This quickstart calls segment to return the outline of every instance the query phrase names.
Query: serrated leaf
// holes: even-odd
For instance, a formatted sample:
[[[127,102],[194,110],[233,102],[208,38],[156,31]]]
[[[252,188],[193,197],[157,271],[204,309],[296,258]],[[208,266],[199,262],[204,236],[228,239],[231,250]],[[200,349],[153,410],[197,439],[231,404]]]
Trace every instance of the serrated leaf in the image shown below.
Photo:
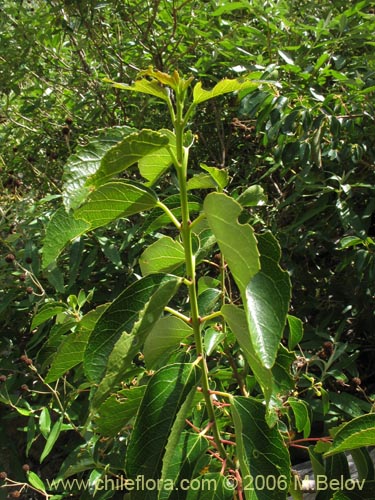
[[[216,84],[211,90],[204,90],[202,87],[202,83],[198,82],[194,87],[193,92],[193,103],[198,104],[205,101],[221,95],[237,91],[245,90],[249,90],[257,88],[262,82],[260,80],[256,80],[232,79],[223,79]],[[255,73],[253,76],[256,78],[259,78],[259,73]],[[249,74],[249,79],[251,76]]]
[[[106,152],[101,161],[100,167],[94,175],[88,179],[87,184],[88,186],[92,185],[98,187],[104,184],[110,180],[116,175],[124,171],[145,156],[167,145],[169,141],[167,135],[151,130],[144,129],[128,135],[120,142]]]
[[[84,204],[75,211],[74,215],[76,219],[82,219],[88,223],[91,230],[103,226],[120,217],[126,217],[155,207],[158,201],[157,196],[149,189],[140,184],[132,182],[114,181],[101,186],[88,197]]]
[[[153,368],[159,359],[173,347],[177,348],[182,340],[193,334],[192,328],[184,321],[174,316],[166,316],[161,318],[156,322],[146,339],[143,350],[146,366],[149,369]]]
[[[375,414],[372,413],[367,415],[363,415],[356,418],[341,426],[335,435],[333,441],[332,446],[328,452],[323,456],[327,457],[341,452],[350,451],[350,450],[367,446],[372,446],[375,442]]]
[[[251,225],[243,225],[238,222],[238,217],[241,212],[241,206],[234,200],[225,194],[219,193],[211,193],[206,198],[204,202],[204,210],[210,227],[216,238],[221,251],[240,290],[244,292],[251,279],[255,276],[260,269],[259,255],[257,247],[257,242]],[[235,240],[236,245],[232,245]]]
[[[108,358],[114,346],[124,331],[130,333],[138,320],[144,308],[149,302],[152,296],[158,288],[163,286],[170,281],[176,283],[178,278],[171,276],[165,276],[160,274],[146,277],[131,284],[110,304],[108,308],[98,321],[90,337],[84,356],[84,362],[85,372],[90,381],[99,382],[103,377],[107,364]]]
[[[130,478],[142,475],[146,479],[157,479],[161,476],[163,458],[165,447],[177,415],[185,400],[200,379],[200,370],[195,364],[173,364],[162,368],[154,374],[148,384],[137,415],[126,453],[125,464],[125,471]],[[134,499],[143,499],[147,500],[156,499],[158,494],[157,490],[134,492]]]
[[[261,255],[261,269],[245,288],[245,310],[254,348],[265,367],[270,368],[274,364],[284,329],[291,295],[291,289],[289,276],[287,272],[282,270],[279,264],[281,253],[279,245],[270,232],[258,236],[258,245]]]
[[[259,359],[253,346],[251,337],[249,333],[245,311],[231,304],[227,304],[222,307],[221,311],[232,332],[235,336],[248,363],[264,394],[266,402],[269,403],[273,390],[273,381],[272,370],[263,366]]]
[[[158,320],[164,309],[176,292],[181,282],[178,277],[167,275],[153,275],[140,280],[136,283],[143,282],[137,287],[128,287],[126,295],[121,294],[120,302],[116,300],[116,306],[108,315],[102,324],[107,330],[99,330],[99,326],[93,331],[98,333],[90,344],[92,351],[85,353],[86,365],[86,370],[90,369],[90,373],[98,378],[98,363],[101,374],[104,365],[105,373],[100,383],[91,404],[93,410],[101,404],[112,390],[123,378],[127,370],[131,369],[134,356],[141,350],[146,339],[154,324]],[[108,328],[114,324],[115,329]],[[115,325],[120,325],[118,330]],[[104,353],[110,352],[109,356]],[[97,371],[94,375],[95,367]]]
[[[136,414],[141,401],[143,397],[146,386],[140,386],[122,390],[116,394],[111,396],[101,404],[98,410],[98,414],[95,420],[95,424],[100,435],[112,437],[116,436],[124,427]]]
[[[64,205],[68,211],[77,207],[84,201],[89,192],[89,188],[86,184],[87,178],[95,174],[99,168],[101,160],[107,151],[123,139],[126,135],[136,132],[136,129],[124,126],[125,127],[116,127],[99,131],[98,136],[87,144],[82,146],[78,146],[75,153],[69,157],[64,169],[64,173],[63,180],[64,184],[63,195]]]
[[[276,427],[270,428],[266,422],[266,409],[262,402],[256,399],[239,396],[231,398],[231,410],[233,418],[237,445],[236,449],[241,468],[241,475],[249,480],[253,476],[254,496],[249,497],[257,500],[282,500],[287,498],[290,479],[290,457],[281,435]],[[257,481],[257,475],[266,478],[272,476],[278,485],[278,478],[282,478],[285,489],[273,487],[266,482]],[[259,483],[261,487],[256,488]]]
[[[173,483],[172,489],[162,489],[159,491],[158,500],[166,500],[171,497],[174,498],[180,495],[186,496],[186,492],[178,487],[184,479],[191,480],[197,460],[206,452],[208,445],[207,439],[198,434],[185,431],[180,436],[179,441],[175,447],[171,458],[168,464],[167,470],[162,474],[161,478],[164,484]],[[165,468],[165,460],[163,460],[163,471]]]
[[[184,263],[185,259],[184,247],[177,241],[168,236],[164,236],[148,247],[142,254],[139,259],[139,263],[143,276],[160,272],[170,272],[172,271]]]
[[[67,213],[64,207],[60,207],[52,217],[47,227],[45,237],[43,243],[42,256],[43,268],[45,268],[54,262],[58,257],[66,245],[66,244],[85,233],[89,230],[89,224],[82,220],[76,220],[74,217],[72,212]]]

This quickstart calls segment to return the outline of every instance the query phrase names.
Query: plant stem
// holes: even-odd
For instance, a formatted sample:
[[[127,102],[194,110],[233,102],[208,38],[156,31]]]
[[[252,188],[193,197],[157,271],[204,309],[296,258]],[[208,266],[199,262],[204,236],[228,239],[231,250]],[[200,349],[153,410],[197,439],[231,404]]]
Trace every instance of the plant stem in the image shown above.
[[[195,259],[192,246],[192,231],[189,211],[187,185],[188,148],[184,148],[184,129],[186,125],[186,119],[183,115],[184,102],[186,91],[176,92],[176,113],[174,123],[176,138],[176,168],[179,184],[182,221],[180,228],[181,236],[184,248],[185,256],[186,276],[189,281],[188,288],[191,313],[191,318],[190,322],[193,329],[197,355],[201,359],[199,363],[202,369],[202,391],[205,401],[209,420],[212,424],[212,431],[216,447],[223,459],[227,458],[225,450],[223,446],[216,420],[214,408],[210,396],[210,391],[208,375],[208,369],[206,361],[201,333],[201,327],[202,321],[199,315],[196,280],[195,265]]]

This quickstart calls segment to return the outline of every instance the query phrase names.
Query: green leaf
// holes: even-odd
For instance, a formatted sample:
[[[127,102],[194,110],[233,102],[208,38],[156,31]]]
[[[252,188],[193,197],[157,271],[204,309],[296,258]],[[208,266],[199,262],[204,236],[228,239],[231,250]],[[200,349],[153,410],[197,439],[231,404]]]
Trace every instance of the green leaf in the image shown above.
[[[241,206],[234,200],[225,194],[219,193],[211,193],[206,198],[204,202],[204,209],[209,225],[215,236],[221,251],[242,294],[251,280],[257,273],[260,268],[259,255],[257,247],[257,242],[251,225],[243,225],[238,222],[238,217],[241,212]],[[232,245],[235,240],[236,245]]]
[[[59,346],[56,354],[52,361],[50,369],[46,377],[45,381],[49,383],[53,382],[63,375],[68,371],[83,361],[84,353],[87,345],[88,339],[98,320],[107,308],[109,304],[104,304],[86,314],[80,321],[77,327],[77,329],[66,337]]]
[[[358,477],[361,481],[362,479],[369,480],[375,480],[375,468],[374,463],[369,453],[368,449],[363,447],[363,448],[352,449],[350,452],[358,472]]]
[[[265,205],[267,201],[267,197],[264,193],[264,191],[262,187],[258,185],[254,185],[249,187],[238,197],[237,202],[241,204],[241,206],[245,207],[250,206],[256,206]]]
[[[264,394],[266,402],[269,403],[273,390],[273,379],[272,370],[263,366],[256,354],[248,328],[245,311],[231,304],[223,306],[221,310],[222,313],[231,330],[235,336],[248,363]]]
[[[258,79],[260,75],[259,73],[254,73],[249,75],[248,76],[249,80],[239,79],[224,79],[218,82],[211,90],[207,91],[202,88],[202,83],[198,82],[194,87],[193,92],[193,103],[198,104],[205,101],[224,94],[244,90],[249,90],[257,88],[261,83],[268,83],[266,82],[262,82]],[[257,79],[251,80],[251,76]]]
[[[30,328],[32,330],[41,324],[47,321],[58,314],[68,309],[67,305],[61,302],[49,302],[41,307],[37,314],[33,318]]]
[[[39,490],[46,493],[46,488],[44,483],[40,477],[38,475],[31,471],[27,471],[26,476],[27,474],[27,479],[30,485]]]
[[[122,390],[111,396],[101,404],[98,410],[98,414],[95,420],[99,434],[104,436],[115,437],[136,414],[144,393],[146,386],[139,386]]]
[[[353,449],[359,448],[367,446],[372,446],[375,442],[375,413],[360,416],[341,426],[334,437],[331,449],[323,456],[327,457],[342,452],[349,451]]]
[[[84,355],[84,367],[86,375],[90,381],[97,382],[101,381],[105,372],[109,357],[116,343],[124,332],[130,333],[133,329],[137,321],[141,320],[144,313],[145,308],[150,305],[152,297],[157,290],[166,287],[166,290],[175,289],[180,282],[179,278],[160,274],[148,276],[135,282],[130,285],[113,301],[105,312],[98,321],[91,335],[86,349]],[[152,316],[151,321],[154,322],[159,318],[156,315],[160,308],[155,304],[155,311],[149,311]],[[139,350],[138,344],[136,352]],[[131,342],[135,339],[131,338]]]
[[[43,261],[43,267],[45,268],[54,262],[60,254],[67,243],[75,239],[89,230],[89,224],[82,220],[76,220],[73,216],[73,212],[67,213],[63,207],[60,207],[52,217],[47,227],[42,249]]]
[[[279,263],[281,255],[280,247],[270,232],[258,236],[258,245],[261,255],[261,271],[257,273],[247,286],[245,292],[245,309],[254,348],[265,367],[270,368],[274,364],[285,325],[291,293],[290,279],[288,273],[280,268]]]
[[[204,337],[204,348],[207,355],[208,356],[210,356],[220,343],[224,340],[226,336],[226,332],[224,331],[217,330],[214,328],[210,327],[205,330]]]
[[[107,152],[101,160],[100,167],[94,175],[87,180],[87,185],[93,185],[98,187],[104,184],[118,174],[125,170],[145,156],[154,152],[165,146],[169,143],[169,139],[167,135],[151,130],[144,129],[128,135],[124,139],[109,150]]]
[[[164,367],[154,374],[148,384],[137,415],[126,453],[125,464],[126,473],[130,478],[142,475],[146,479],[158,479],[161,475],[164,450],[176,417],[186,398],[199,381],[200,377],[200,370],[195,364],[174,364]],[[156,499],[158,494],[156,490],[142,491],[132,493],[132,499]]]
[[[63,198],[65,207],[68,211],[77,207],[84,201],[89,192],[89,186],[86,185],[87,178],[95,174],[99,168],[101,160],[107,151],[123,139],[126,135],[136,132],[136,129],[124,126],[125,127],[116,127],[99,131],[98,136],[87,144],[83,146],[78,146],[75,153],[70,156],[64,168],[64,174],[63,179],[64,183]]]
[[[54,424],[48,437],[44,448],[42,453],[40,457],[40,463],[44,462],[43,461],[49,454],[52,450],[60,434],[62,426],[63,421],[63,417],[61,417]]]
[[[103,359],[103,351],[108,350],[108,345],[99,346],[103,348],[96,351],[89,360],[91,369],[95,369],[92,364],[96,356],[101,362],[105,361],[106,369],[104,377],[100,383],[94,397],[91,405],[93,410],[103,401],[113,389],[123,378],[125,374],[132,366],[132,361],[136,354],[140,351],[147,337],[153,326],[163,312],[164,308],[175,294],[181,282],[176,276],[163,275],[160,279],[160,275],[152,275],[157,277],[156,281],[146,289],[142,286],[141,296],[126,295],[127,301],[127,307],[122,315],[126,317],[129,313],[129,307],[131,307],[131,316],[127,321],[122,323],[121,334],[108,358]],[[106,344],[107,340],[102,331],[100,338]],[[98,339],[96,337],[94,346],[97,345]],[[141,281],[145,280],[149,283],[148,276]],[[126,332],[131,324],[130,333]],[[115,331],[116,338],[119,331]],[[118,321],[116,316],[113,320]],[[113,343],[113,334],[111,340]],[[136,290],[132,289],[131,293]],[[135,308],[136,314],[133,313]],[[139,288],[135,291],[139,292]],[[111,320],[113,316],[111,313]]]
[[[148,335],[145,342],[143,352],[145,360],[146,366],[149,369],[154,368],[154,366],[163,356],[167,352],[172,348],[177,348],[182,340],[193,334],[192,328],[184,321],[174,316],[167,316],[161,318],[157,321]]]
[[[100,187],[89,196],[84,204],[75,211],[74,215],[76,219],[84,219],[89,225],[90,230],[103,226],[120,217],[124,217],[154,208],[158,201],[157,196],[149,189],[140,184],[134,182],[115,181],[105,184]]]
[[[166,500],[172,496],[172,499],[181,495],[185,496],[186,492],[178,487],[184,479],[191,480],[198,459],[205,453],[208,447],[207,439],[196,433],[184,431],[180,436],[179,440],[174,450],[166,472],[162,476],[163,484],[167,485],[172,484],[172,489],[161,489],[158,496],[158,500]],[[162,467],[165,468],[165,459]]]
[[[195,478],[187,492],[186,500],[232,500],[234,497],[234,488],[231,483],[231,479],[222,475],[220,472],[211,472],[199,476]]]
[[[155,273],[162,272],[169,272],[175,269],[184,263],[185,259],[184,247],[177,241],[168,236],[164,236],[148,247],[142,254],[139,259],[139,263],[141,271],[144,276]]]
[[[138,161],[138,167],[141,175],[148,181],[146,185],[149,186],[153,185],[157,180],[172,164],[172,159],[168,148],[165,147],[145,156]],[[159,132],[169,137],[169,148],[175,149],[176,138],[174,133],[167,129],[161,129]]]
[[[203,163],[200,163],[200,167],[204,170],[209,173],[209,174],[215,182],[220,191],[222,191],[227,185],[229,181],[229,175],[227,170],[218,168],[216,167],[210,167]]]
[[[247,498],[257,500],[282,500],[287,498],[290,480],[290,457],[281,435],[276,426],[270,429],[266,422],[266,409],[262,402],[254,398],[238,397],[231,397],[231,409],[233,418],[237,445],[236,449],[241,468],[241,473],[248,483],[253,477],[254,494]],[[266,478],[273,478],[272,485]]]
[[[298,318],[294,316],[288,314],[287,318],[289,327],[288,347],[290,350],[294,349],[297,344],[302,340],[303,336],[303,325],[302,321]]]
[[[50,434],[51,424],[51,420],[49,411],[47,407],[44,407],[41,412],[39,418],[39,428],[41,433],[45,439],[47,439],[49,434]]]
[[[119,83],[114,82],[111,80],[106,79],[105,81],[112,83],[113,87],[119,89],[148,94],[159,98],[167,102],[169,99],[169,95],[166,89],[163,87],[155,80],[140,79],[135,81],[133,85],[130,85]]]
[[[216,188],[217,184],[213,178],[208,174],[200,173],[198,173],[189,179],[187,183],[187,190],[205,189],[209,189]]]
[[[289,397],[288,402],[293,411],[295,419],[297,431],[303,433],[304,438],[308,438],[310,434],[311,428],[310,418],[307,404],[302,400],[297,399],[293,397]]]

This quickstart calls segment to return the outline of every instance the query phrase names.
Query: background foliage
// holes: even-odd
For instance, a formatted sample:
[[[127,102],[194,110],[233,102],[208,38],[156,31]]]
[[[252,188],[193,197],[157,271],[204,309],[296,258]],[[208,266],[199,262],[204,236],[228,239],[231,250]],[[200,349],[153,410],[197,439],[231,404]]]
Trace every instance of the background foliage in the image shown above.
[[[47,271],[41,269],[41,247],[48,221],[61,201],[65,162],[103,128],[118,126],[159,129],[169,124],[163,109],[153,97],[132,95],[110,87],[102,78],[130,84],[140,70],[150,65],[167,72],[177,69],[184,75],[197,77],[208,88],[224,77],[244,76],[257,70],[260,78],[274,81],[273,90],[264,87],[247,95],[239,93],[202,104],[190,124],[197,141],[191,164],[195,170],[200,162],[227,170],[231,182],[226,189],[236,196],[253,183],[262,186],[265,201],[242,214],[243,222],[250,221],[258,231],[270,228],[282,246],[282,265],[289,271],[293,285],[292,314],[303,319],[305,334],[296,350],[300,367],[297,396],[308,402],[314,436],[324,436],[332,426],[371,411],[375,391],[374,334],[375,261],[374,256],[374,132],[375,63],[374,59],[375,3],[367,0],[359,2],[231,1],[64,1],[5,1],[1,7],[0,28],[0,186],[1,190],[0,241],[1,400],[2,404],[1,469],[12,471],[12,477],[24,481],[23,463],[30,463],[44,477],[56,476],[70,451],[84,442],[77,432],[57,433],[57,401],[53,385],[47,386],[44,378],[60,338],[79,321],[83,330],[90,317],[138,277],[140,252],[154,241],[156,228],[150,215],[129,216],[131,224],[121,220],[80,238],[62,253],[55,268]],[[80,426],[86,420],[87,388],[79,368],[64,378],[62,404],[70,417],[62,425]],[[122,452],[122,441],[101,442],[92,440],[85,443],[84,469],[93,471],[103,455],[114,461]],[[52,427],[60,438],[48,460],[38,464]],[[31,320],[47,300],[56,305],[53,313],[38,324]],[[177,193],[174,175],[160,187],[168,196]],[[65,314],[71,322],[63,323],[60,314]],[[30,358],[38,369],[30,369]]]

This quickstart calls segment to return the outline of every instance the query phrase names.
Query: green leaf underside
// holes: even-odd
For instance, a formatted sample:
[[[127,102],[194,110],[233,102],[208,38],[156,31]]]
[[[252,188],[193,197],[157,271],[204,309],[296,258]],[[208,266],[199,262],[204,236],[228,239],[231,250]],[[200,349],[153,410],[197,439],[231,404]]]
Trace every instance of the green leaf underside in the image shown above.
[[[184,263],[185,259],[184,247],[177,241],[168,236],[164,236],[152,244],[144,251],[139,259],[139,263],[143,276],[160,272],[170,272],[172,271]]]
[[[242,294],[251,280],[260,269],[259,254],[257,248],[257,242],[252,228],[248,225],[243,225],[238,222],[238,217],[241,212],[241,206],[227,195],[219,193],[211,193],[206,198],[204,202],[204,209],[210,227],[216,238],[221,251]],[[234,241],[237,245],[232,245]]]
[[[103,226],[120,217],[125,217],[154,208],[158,201],[157,197],[152,191],[137,183],[120,181],[112,181],[100,187],[89,196],[84,204],[76,210],[74,215],[76,219],[84,219],[90,226],[90,230]]]
[[[173,451],[166,473],[162,474],[162,481],[173,481],[173,488],[174,492],[171,498],[178,497],[178,487],[183,479],[191,480],[198,459],[205,453],[208,448],[208,440],[198,434],[185,431],[181,433],[181,434],[178,442]],[[158,496],[158,500],[166,500],[171,497],[171,492],[165,489],[161,489]],[[182,491],[182,494],[186,495],[186,492]],[[163,467],[166,460],[163,460]]]
[[[105,359],[106,369],[104,377],[100,383],[92,401],[92,408],[95,408],[104,401],[107,397],[125,376],[127,371],[132,368],[132,361],[136,354],[141,351],[144,343],[153,326],[163,312],[164,308],[175,294],[182,280],[174,276],[164,275],[153,275],[158,277],[155,285],[150,287],[147,291],[143,289],[143,296],[138,298],[136,308],[140,306],[143,299],[143,307],[137,310],[136,319],[132,310],[131,313],[131,318],[126,324],[126,328],[122,328],[121,335],[115,344],[108,358]],[[134,289],[130,291],[128,287],[130,295],[125,295],[126,303],[134,304],[134,296],[132,293]],[[123,310],[123,313],[129,314],[129,307],[127,304]],[[130,331],[127,330],[131,323],[132,327]],[[147,280],[148,276],[139,281]],[[95,356],[99,354],[97,350]]]
[[[174,316],[167,316],[161,318],[157,321],[148,335],[145,342],[143,352],[147,369],[151,369],[156,364],[161,357],[173,347],[177,348],[182,340],[193,334],[193,331],[191,327],[182,320]]]
[[[139,406],[144,394],[146,386],[139,386],[128,389],[121,390],[117,394],[112,395],[101,404],[98,410],[98,415],[95,421],[99,433],[104,436],[115,437],[136,414]]]
[[[280,247],[271,233],[266,233],[258,236],[258,245],[261,255],[261,270],[248,284],[245,291],[245,301],[247,318],[254,348],[265,367],[271,368],[275,361],[280,341],[284,330],[291,293],[290,279],[288,273],[280,268],[279,263],[281,255]]]
[[[166,444],[174,422],[180,408],[191,391],[200,380],[200,370],[195,364],[174,364],[162,368],[154,374],[148,384],[138,412],[126,453],[125,466],[126,473],[130,478],[142,475],[147,479],[158,479],[161,474],[163,457]],[[140,492],[140,496],[133,498],[157,498],[157,491]]]
[[[55,356],[52,361],[50,369],[45,380],[48,383],[54,382],[68,371],[83,361],[84,354],[90,334],[94,328],[97,321],[107,308],[109,304],[104,304],[86,314],[81,320],[77,326],[77,331],[70,334],[62,341]]]
[[[116,127],[99,131],[99,135],[96,139],[91,141],[86,145],[78,147],[76,153],[70,156],[64,170],[64,174],[63,178],[64,184],[63,196],[64,204],[67,210],[76,208],[84,201],[89,192],[89,188],[86,184],[88,178],[96,173],[100,166],[101,161],[107,151],[117,144],[126,136],[137,131],[136,129],[125,126],[123,127]]]
[[[250,206],[254,206],[263,205],[267,202],[267,198],[262,187],[258,185],[254,185],[249,187],[239,196],[237,200],[243,207]]]
[[[128,85],[120,83],[113,83],[113,87],[118,88],[122,90],[126,90],[136,92],[152,95],[161,99],[168,102],[168,94],[166,89],[161,86],[156,80],[151,81],[146,79],[140,79],[135,81],[133,85]]]
[[[327,457],[342,452],[349,451],[352,449],[374,445],[375,441],[375,413],[360,416],[341,426],[334,437],[332,446],[329,451],[324,455]]]
[[[254,494],[248,498],[256,500],[282,500],[287,498],[290,476],[290,457],[281,435],[276,427],[270,428],[265,421],[266,410],[262,402],[253,398],[240,397],[233,397],[231,407],[237,441],[237,454],[241,467],[242,475],[248,478],[253,476]],[[274,477],[276,481],[280,477],[285,479],[285,490],[269,485],[266,480],[263,487],[256,490],[256,485],[261,483],[256,481],[256,476],[269,477]]]
[[[207,172],[212,178],[214,180],[220,191],[224,189],[227,185],[229,181],[229,175],[227,170],[222,169],[215,167],[210,167],[203,163],[200,163],[200,167]]]
[[[204,90],[202,87],[202,83],[198,82],[194,87],[193,92],[193,100],[194,104],[198,104],[205,101],[224,94],[234,92],[234,91],[249,90],[257,88],[261,82],[252,80],[228,79],[223,79],[216,84],[211,90]],[[253,75],[257,78],[261,75],[257,73]]]
[[[165,171],[171,166],[172,162],[171,156],[167,148],[163,147],[156,151],[141,158],[138,162],[139,173],[148,181],[145,185],[152,186]],[[169,147],[175,148],[175,134],[171,131],[167,129],[161,129],[159,132],[169,137]]]
[[[167,276],[158,274],[146,277],[133,283],[122,292],[111,304],[96,325],[90,337],[84,356],[84,362],[85,372],[89,379],[94,382],[99,382],[102,378],[106,369],[109,355],[112,353],[113,348],[123,332],[131,333],[135,324],[141,318],[141,314],[145,307],[150,301],[154,293],[159,289],[171,283],[173,288],[177,285],[177,278],[172,276]],[[154,317],[151,319],[154,321],[158,318]]]
[[[52,217],[47,227],[42,249],[43,259],[43,267],[46,268],[56,260],[67,243],[82,235],[89,230],[89,224],[82,220],[76,220],[73,216],[72,212],[67,213],[64,207],[60,207]]]
[[[199,173],[190,178],[187,183],[187,190],[206,189],[210,189],[218,187],[216,182],[209,174]]]
[[[144,129],[128,135],[105,154],[101,161],[100,167],[96,173],[86,182],[88,186],[92,185],[98,187],[104,184],[116,175],[122,172],[134,164],[143,157],[152,153],[167,145],[170,139],[167,136],[155,131]]]
[[[221,310],[225,319],[236,338],[248,363],[264,394],[267,404],[269,403],[273,390],[273,378],[271,369],[264,367],[257,356],[249,333],[245,311],[233,305],[229,304],[223,306]]]

